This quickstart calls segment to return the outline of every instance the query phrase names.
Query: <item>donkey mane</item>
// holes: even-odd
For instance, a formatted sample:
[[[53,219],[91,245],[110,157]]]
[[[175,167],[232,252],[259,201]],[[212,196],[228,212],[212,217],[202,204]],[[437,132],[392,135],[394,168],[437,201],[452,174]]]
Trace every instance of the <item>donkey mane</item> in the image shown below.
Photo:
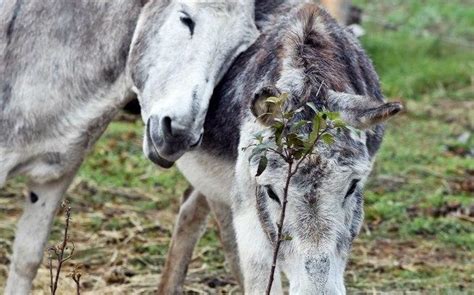
[[[283,46],[283,55],[291,58],[290,66],[303,71],[303,85],[304,92],[294,99],[307,101],[308,99],[314,102],[324,102],[328,91],[331,90],[369,96],[377,100],[382,100],[378,77],[370,61],[360,47],[359,42],[350,32],[339,26],[335,20],[320,6],[312,4],[306,4],[297,11],[294,26],[288,30],[286,39]]]
[[[232,159],[237,157],[237,148],[242,117],[247,111],[254,96],[262,87],[279,84],[284,70],[298,73],[303,83],[292,88],[290,105],[300,105],[304,101],[311,101],[320,107],[327,107],[326,100],[329,90],[365,95],[376,101],[383,100],[377,75],[369,59],[361,49],[357,39],[348,31],[339,26],[336,22],[325,10],[314,4],[299,5],[293,8],[283,4],[273,9],[273,15],[256,19],[257,23],[262,21],[262,34],[255,44],[237,59],[216,89],[210,103],[205,125],[206,132],[201,147],[212,154]],[[378,149],[383,131],[383,126],[377,126],[374,133],[367,134],[367,142],[371,156]]]
[[[372,63],[363,50],[357,39],[350,31],[343,28],[320,6],[312,4],[304,4],[297,10],[294,24],[288,31],[281,47],[283,51],[280,55],[290,58],[288,66],[302,73],[302,85],[301,92],[291,96],[290,106],[298,106],[307,101],[313,102],[315,106],[329,108],[327,101],[329,90],[351,93],[365,96],[376,102],[382,102],[383,98],[378,77]],[[369,155],[373,156],[378,149],[380,145],[384,129],[382,125],[378,125],[366,133]],[[310,114],[306,111],[298,115],[296,119],[309,118]]]

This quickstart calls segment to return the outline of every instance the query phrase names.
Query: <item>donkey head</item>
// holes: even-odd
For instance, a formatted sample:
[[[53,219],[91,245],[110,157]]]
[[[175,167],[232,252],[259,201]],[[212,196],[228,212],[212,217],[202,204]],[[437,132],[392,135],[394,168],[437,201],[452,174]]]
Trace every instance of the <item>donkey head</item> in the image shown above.
[[[213,90],[235,58],[252,44],[259,35],[254,23],[254,6],[252,0],[219,1],[177,0],[152,0],[145,6],[138,23],[130,54],[129,71],[142,108],[142,117],[146,125],[144,144],[144,152],[150,160],[164,167],[169,167],[186,151],[200,144],[205,116]]]
[[[264,102],[268,97],[284,93],[290,95],[285,107],[288,111],[311,100],[319,111],[326,110],[340,113],[341,118],[351,127],[340,132],[331,131],[335,142],[329,145],[321,141],[315,146],[314,154],[304,160],[290,182],[285,222],[283,228],[284,236],[290,236],[291,240],[283,242],[280,250],[281,264],[290,281],[290,287],[295,294],[341,294],[345,292],[343,276],[352,241],[359,231],[363,217],[363,203],[362,188],[371,170],[374,155],[380,144],[383,134],[383,122],[397,114],[403,107],[398,103],[386,103],[382,100],[377,77],[369,61],[354,38],[340,28],[326,13],[315,6],[310,5],[302,8],[280,33],[278,44],[270,44],[270,48],[278,48],[278,66],[270,67],[271,71],[263,79],[263,83],[277,86],[257,88],[241,130],[240,148],[250,147],[255,141],[254,135],[258,132],[268,139],[272,134],[267,124],[273,121],[270,105]],[[271,242],[275,243],[278,224],[283,203],[284,190],[289,166],[278,154],[267,152],[268,166],[261,176],[255,177],[259,165],[258,156],[248,160],[253,151],[248,148],[240,150],[237,169],[237,189],[241,195],[256,196],[257,210],[262,227]],[[307,110],[296,115],[289,127],[302,119],[311,120],[315,114],[313,110]],[[307,136],[312,129],[308,126],[301,131]],[[354,91],[365,95],[354,95]],[[263,31],[262,38],[267,34]]]
[[[310,294],[341,293],[344,288],[343,274],[353,239],[357,236],[363,219],[363,203],[362,188],[371,170],[373,159],[370,153],[368,134],[375,132],[372,128],[398,113],[402,108],[401,104],[377,102],[367,97],[329,91],[324,109],[338,111],[348,125],[357,128],[360,133],[349,129],[342,132],[331,132],[335,140],[331,145],[321,142],[317,144],[312,155],[303,161],[296,173],[291,179],[288,195],[288,201],[284,226],[284,235],[291,237],[291,241],[284,241],[282,249],[282,255],[290,266],[288,276],[299,274],[296,294]],[[288,173],[288,164],[277,154],[267,153],[268,167],[255,181],[256,187],[249,190],[257,193],[257,206],[263,227],[271,241],[276,241],[276,228],[282,207],[285,183]],[[256,100],[252,110],[262,125],[272,118],[265,117],[266,112],[259,112],[259,104]],[[255,175],[259,164],[255,159],[249,163],[248,170],[250,175]]]

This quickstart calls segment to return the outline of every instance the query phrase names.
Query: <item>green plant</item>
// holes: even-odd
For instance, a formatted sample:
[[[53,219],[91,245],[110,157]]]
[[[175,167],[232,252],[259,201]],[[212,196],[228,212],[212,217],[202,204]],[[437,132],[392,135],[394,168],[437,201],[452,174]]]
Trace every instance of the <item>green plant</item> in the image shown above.
[[[262,115],[258,116],[259,121],[270,128],[271,132],[270,136],[266,137],[261,133],[255,135],[256,143],[251,145],[253,149],[249,161],[255,157],[259,157],[259,162],[256,175],[257,178],[264,172],[267,167],[268,162],[267,153],[273,153],[282,158],[287,165],[287,172],[284,190],[282,208],[279,221],[277,225],[278,231],[273,253],[273,257],[270,275],[266,291],[266,294],[270,294],[271,288],[273,283],[279,249],[282,241],[287,240],[291,240],[291,237],[283,237],[282,231],[285,218],[287,202],[288,202],[288,192],[292,177],[296,174],[302,162],[309,156],[315,154],[315,147],[321,140],[324,144],[331,145],[334,141],[334,132],[341,132],[341,129],[348,128],[340,118],[338,113],[325,110],[318,110],[312,102],[307,102],[295,109],[286,110],[285,107],[288,100],[288,94],[284,93],[278,96],[271,96],[265,99],[264,105],[258,106],[266,110]],[[301,119],[297,120],[297,114],[309,110],[305,107],[309,107],[314,114],[312,120]]]

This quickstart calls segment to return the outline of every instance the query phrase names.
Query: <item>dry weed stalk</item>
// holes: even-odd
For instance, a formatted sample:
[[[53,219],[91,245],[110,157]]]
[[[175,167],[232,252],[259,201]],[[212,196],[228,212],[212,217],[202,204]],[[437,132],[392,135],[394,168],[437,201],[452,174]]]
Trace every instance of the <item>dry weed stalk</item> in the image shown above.
[[[76,265],[72,271],[72,272],[68,274],[68,278],[69,277],[75,282],[76,290],[76,294],[79,295],[80,295],[80,281],[82,274],[81,270],[79,269],[83,266],[81,265]]]
[[[62,242],[56,245],[52,246],[48,249],[48,264],[50,275],[50,291],[52,295],[55,295],[57,290],[60,278],[60,274],[64,263],[72,258],[75,250],[74,242],[69,240],[69,229],[71,218],[71,208],[68,202],[64,201],[61,206],[65,212],[65,222],[63,238]],[[77,294],[80,294],[80,280],[81,274],[76,267],[70,276],[75,281],[76,285]],[[55,274],[53,268],[53,260],[56,261],[56,269]]]

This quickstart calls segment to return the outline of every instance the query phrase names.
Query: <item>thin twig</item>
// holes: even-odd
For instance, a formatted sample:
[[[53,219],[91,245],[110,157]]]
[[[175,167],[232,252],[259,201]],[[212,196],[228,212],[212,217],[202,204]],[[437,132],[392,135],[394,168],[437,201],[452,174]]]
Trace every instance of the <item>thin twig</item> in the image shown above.
[[[53,291],[53,275],[52,258],[52,253],[51,255],[52,248],[49,249],[48,260],[48,264],[50,275],[50,290],[52,294],[54,294]]]
[[[269,151],[271,151],[280,156],[284,159],[286,159],[287,156],[277,150],[272,148],[268,148]]]
[[[73,279],[76,284],[76,294],[79,295],[80,295],[80,277],[81,277],[79,274],[77,278],[73,277]]]
[[[82,266],[80,263],[79,265],[75,265],[72,271],[66,276],[69,277],[74,281],[76,288],[76,295],[80,295],[80,281],[82,274],[83,273],[79,270]]]
[[[59,281],[59,278],[63,264],[71,258],[74,253],[75,247],[75,243],[71,242],[72,246],[67,256],[65,256],[65,252],[67,248],[69,242],[69,238],[68,233],[70,224],[71,214],[71,208],[66,201],[62,206],[65,210],[65,223],[63,239],[61,244],[54,246],[50,247],[49,252],[49,260],[50,282],[50,290],[52,295],[56,294],[57,289]],[[56,256],[57,266],[56,272],[53,277],[53,273],[52,252]]]
[[[320,139],[321,136],[328,131],[328,127],[326,127],[320,134],[318,129],[318,134],[316,138],[312,144],[310,148],[301,158],[297,163],[294,170],[292,174],[292,176],[296,173],[299,168],[300,165],[309,154],[311,154],[315,146]]]
[[[59,277],[63,263],[64,262],[70,257],[63,259],[64,255],[64,252],[66,248],[68,240],[68,231],[70,219],[70,213],[71,209],[66,203],[66,222],[64,231],[64,235],[62,243],[59,249],[59,254],[57,258],[58,262],[55,279],[54,285],[53,294],[55,294],[59,280]]]
[[[76,270],[74,270],[74,272],[71,277],[72,277],[72,278],[76,285],[76,294],[79,295],[80,295],[80,284],[81,274],[80,272],[76,272]]]
[[[274,273],[275,273],[278,256],[279,249],[281,244],[283,231],[282,232],[285,217],[286,215],[286,211],[288,192],[289,187],[291,178],[294,174],[292,171],[293,162],[290,161],[288,164],[288,168],[287,177],[284,190],[282,210],[280,216],[280,220],[278,224],[277,223],[278,231],[277,238],[273,253],[271,272],[266,291],[266,294],[269,295],[270,293],[274,278]]]
[[[301,158],[297,163],[294,170],[292,169],[294,164],[292,156],[288,155],[286,157],[279,153],[278,153],[288,164],[288,168],[286,181],[284,189],[283,202],[279,223],[277,225],[277,238],[273,253],[272,263],[270,275],[266,290],[266,294],[270,295],[271,289],[274,279],[274,274],[276,270],[276,266],[280,247],[282,241],[283,233],[283,226],[286,214],[286,208],[288,200],[288,194],[291,178],[295,175],[298,170],[300,165],[310,153],[314,148],[316,144],[319,140],[322,134],[328,131],[327,127],[320,133],[318,129],[318,134],[311,146],[308,150]]]

